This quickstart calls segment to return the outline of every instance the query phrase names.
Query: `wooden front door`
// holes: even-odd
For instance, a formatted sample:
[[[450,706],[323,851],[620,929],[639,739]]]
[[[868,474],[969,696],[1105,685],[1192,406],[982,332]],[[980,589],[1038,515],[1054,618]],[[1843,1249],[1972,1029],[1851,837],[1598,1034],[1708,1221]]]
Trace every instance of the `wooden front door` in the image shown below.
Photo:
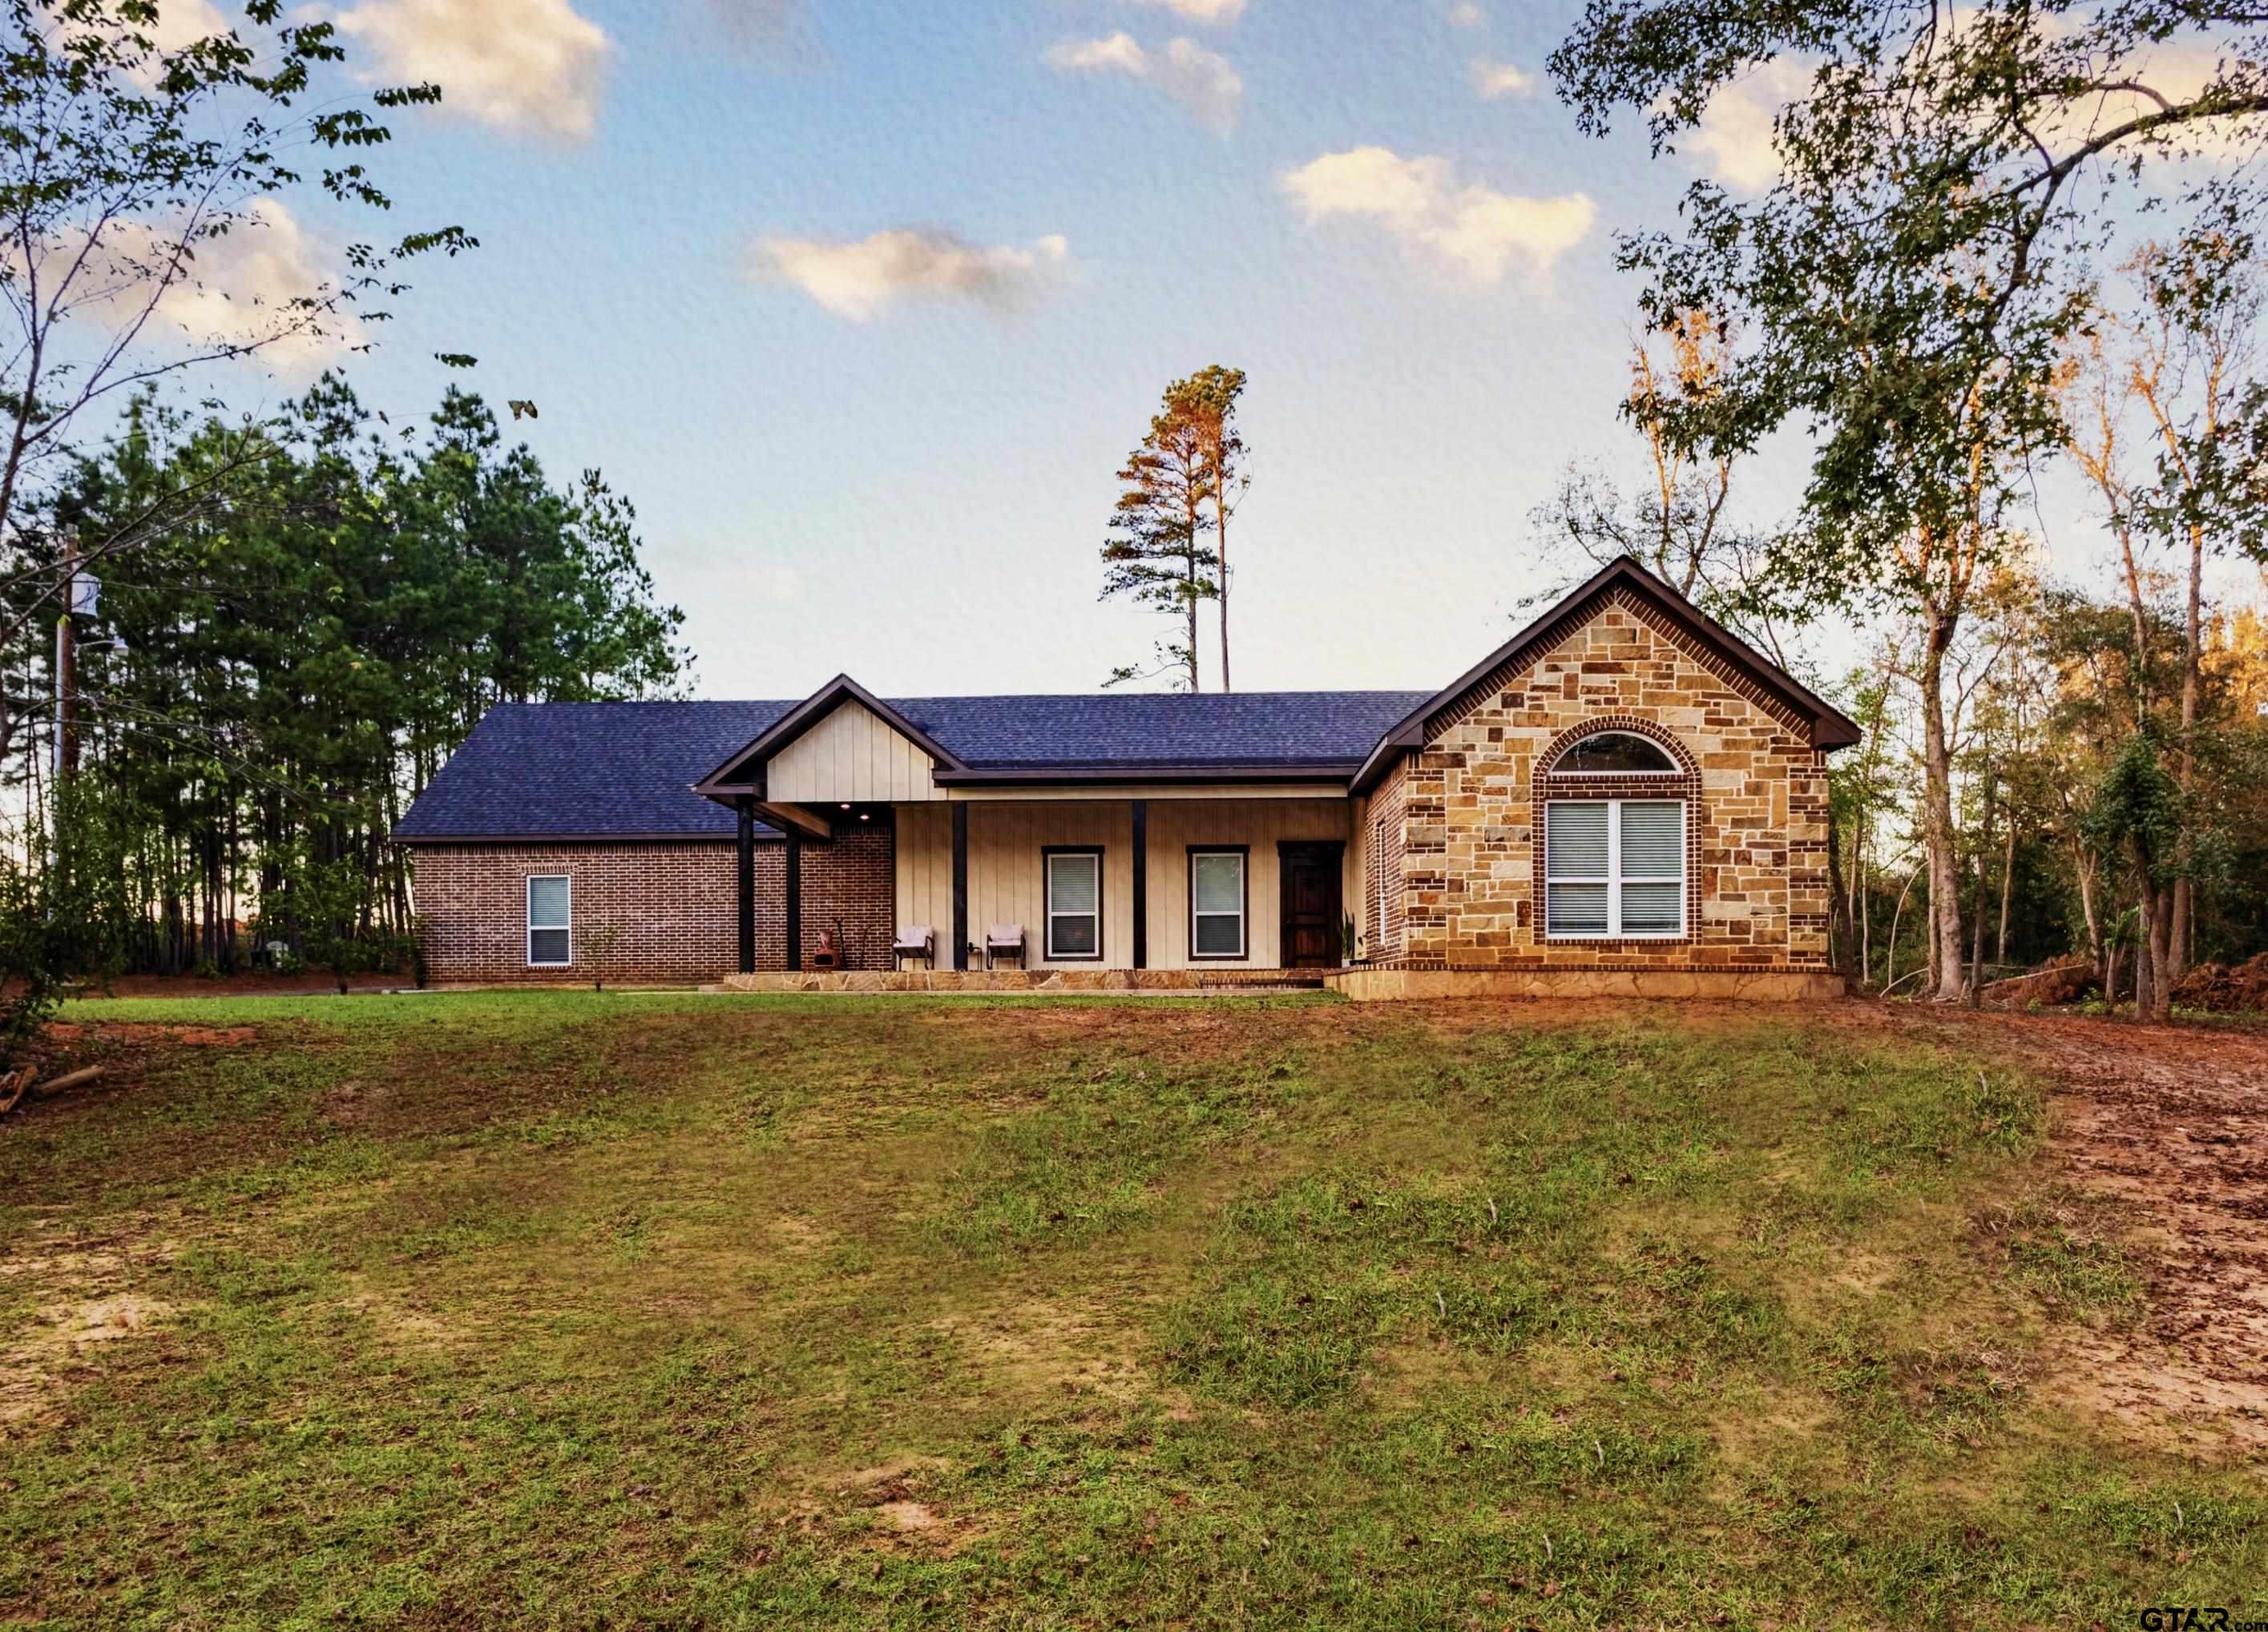
[[[1343,926],[1341,886],[1344,846],[1337,842],[1286,842],[1279,844],[1282,966],[1288,968],[1338,967],[1342,963]]]

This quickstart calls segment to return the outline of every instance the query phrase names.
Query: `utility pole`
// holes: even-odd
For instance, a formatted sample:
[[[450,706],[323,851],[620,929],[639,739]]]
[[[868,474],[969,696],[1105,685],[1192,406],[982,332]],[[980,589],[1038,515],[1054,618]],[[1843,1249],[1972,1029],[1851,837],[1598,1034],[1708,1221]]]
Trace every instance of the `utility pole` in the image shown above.
[[[79,749],[77,724],[76,637],[74,620],[77,614],[94,614],[99,609],[99,583],[93,576],[73,569],[66,588],[64,607],[57,620],[55,669],[55,708],[53,751],[54,785],[58,792],[77,772]]]

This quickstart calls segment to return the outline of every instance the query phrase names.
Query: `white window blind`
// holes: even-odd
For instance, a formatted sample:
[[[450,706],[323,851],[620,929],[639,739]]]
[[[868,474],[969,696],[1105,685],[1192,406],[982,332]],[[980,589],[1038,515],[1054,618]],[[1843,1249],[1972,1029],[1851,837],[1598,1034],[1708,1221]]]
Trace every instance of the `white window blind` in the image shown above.
[[[1047,955],[1049,959],[1098,959],[1101,955],[1100,928],[1100,854],[1090,852],[1054,854],[1047,857],[1046,875],[1048,915]]]
[[[1546,805],[1546,929],[1549,938],[1669,938],[1683,934],[1685,922],[1685,808],[1682,800],[1606,800],[1552,801]]]
[[[1190,855],[1190,880],[1192,911],[1191,951],[1194,957],[1233,959],[1246,957],[1246,855],[1240,851],[1197,851]]]
[[[530,966],[566,966],[571,961],[571,881],[566,875],[531,876],[526,880],[527,921],[527,961]]]

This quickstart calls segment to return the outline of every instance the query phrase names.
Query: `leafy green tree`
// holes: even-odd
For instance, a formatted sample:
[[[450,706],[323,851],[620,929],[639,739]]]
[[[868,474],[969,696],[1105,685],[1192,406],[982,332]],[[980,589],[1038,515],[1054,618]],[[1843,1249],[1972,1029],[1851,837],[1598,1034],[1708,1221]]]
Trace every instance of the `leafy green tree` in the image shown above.
[[[2128,739],[2107,767],[2094,793],[2088,818],[2088,831],[2107,848],[2124,852],[2140,897],[2138,937],[2146,940],[2148,956],[2138,961],[2137,1013],[2142,1018],[2163,1020],[2170,1017],[2172,982],[2167,976],[2169,917],[2163,900],[2178,870],[2185,821],[2180,784],[2163,769],[2156,746],[2139,733]]]
[[[423,435],[387,430],[341,379],[328,376],[274,418],[272,455],[216,484],[226,504],[171,528],[108,575],[97,638],[85,643],[81,684],[89,754],[73,790],[76,803],[102,811],[117,852],[114,893],[98,914],[129,967],[172,972],[205,963],[227,969],[237,955],[239,923],[257,907],[265,938],[282,938],[309,952],[317,924],[295,908],[308,876],[322,879],[327,962],[342,935],[392,960],[410,921],[409,878],[389,831],[439,764],[497,701],[668,695],[684,685],[680,612],[655,599],[629,504],[593,471],[568,489],[553,483],[525,447],[507,447],[479,398],[452,393]],[[144,402],[119,437],[77,471],[57,513],[92,534],[225,458],[232,428]],[[11,668],[45,661],[36,636],[9,650]],[[12,768],[27,790],[37,787],[38,754],[24,752]]]
[[[2069,343],[2095,312],[2093,256],[2116,231],[2108,194],[2123,184],[2141,199],[2239,234],[2257,208],[2242,171],[2176,164],[2211,142],[2257,146],[2268,102],[2260,14],[2242,0],[2137,0],[2082,12],[2018,0],[1988,0],[1955,11],[1896,0],[1594,0],[1552,58],[1553,74],[1587,131],[1601,133],[1624,111],[1644,118],[1658,153],[1698,127],[1716,97],[1782,60],[1808,66],[1808,85],[1772,120],[1779,176],[1757,199],[1740,200],[1705,180],[1687,192],[1681,231],[1626,236],[1620,259],[1647,279],[1641,308],[1657,327],[1696,308],[1726,313],[1750,339],[1706,410],[1668,415],[1673,445],[1744,452],[1787,422],[1808,424],[1816,440],[1802,525],[1773,540],[1751,599],[1764,606],[1856,606],[1912,617],[1924,741],[1923,810],[1940,1001],[1961,996],[1962,963],[1952,749],[1943,669],[1978,588],[2018,546],[2008,512],[2028,499],[2031,464],[2066,445],[2055,379]],[[2231,43],[2201,87],[2152,83],[2149,55],[2168,41]]]
[[[368,304],[401,293],[399,263],[435,249],[453,254],[475,242],[460,226],[411,232],[387,246],[356,244],[335,276],[311,269],[292,287],[213,302],[214,267],[239,246],[289,230],[278,195],[310,180],[337,203],[384,212],[393,205],[367,167],[366,153],[390,138],[380,111],[440,99],[433,84],[381,86],[364,99],[340,97],[332,81],[345,56],[334,24],[285,13],[280,0],[250,0],[239,26],[167,46],[158,0],[4,0],[0,31],[0,294],[20,330],[0,361],[0,552],[13,578],[41,561],[22,557],[59,471],[69,479],[73,426],[160,381],[298,342],[344,342],[350,326],[385,316]],[[144,494],[145,504],[70,553],[48,550],[46,592],[12,606],[17,620],[44,615],[72,567],[136,550],[216,504],[215,481],[267,456],[268,441],[257,427],[244,427],[206,479]],[[0,705],[0,754],[5,754],[22,719],[21,706]],[[300,168],[312,155],[322,162],[312,179]]]

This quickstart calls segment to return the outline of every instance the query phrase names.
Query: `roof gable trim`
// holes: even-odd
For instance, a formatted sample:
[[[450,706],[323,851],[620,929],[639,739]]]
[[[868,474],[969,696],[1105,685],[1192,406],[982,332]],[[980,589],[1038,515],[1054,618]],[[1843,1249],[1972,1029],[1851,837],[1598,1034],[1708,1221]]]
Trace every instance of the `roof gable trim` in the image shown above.
[[[1609,563],[1382,735],[1352,779],[1352,790],[1359,794],[1373,785],[1400,752],[1420,748],[1434,733],[1436,722],[1456,712],[1499,671],[1539,655],[1560,643],[1619,590],[1657,614],[1747,680],[1781,702],[1800,722],[1808,723],[1813,746],[1831,750],[1859,740],[1861,734],[1855,724],[1744,641],[1705,614],[1627,555]]]
[[[695,784],[694,790],[711,798],[728,799],[755,791],[758,785],[750,773],[814,727],[844,703],[855,702],[930,756],[940,771],[967,769],[962,761],[900,712],[844,674],[839,674]]]

